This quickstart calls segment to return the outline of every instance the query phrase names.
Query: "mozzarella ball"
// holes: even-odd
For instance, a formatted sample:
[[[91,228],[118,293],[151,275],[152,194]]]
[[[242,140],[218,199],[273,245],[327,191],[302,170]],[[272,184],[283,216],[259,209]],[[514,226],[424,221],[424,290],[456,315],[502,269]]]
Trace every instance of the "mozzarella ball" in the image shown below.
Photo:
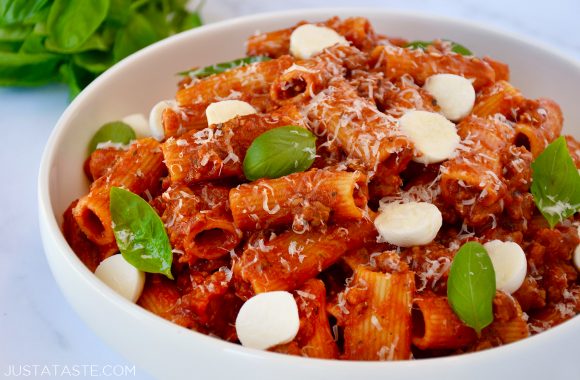
[[[435,205],[424,202],[410,202],[408,203],[390,203],[383,207],[380,213],[376,218],[374,223],[377,230],[384,241],[402,247],[407,247],[427,244],[433,241],[442,225],[442,216],[440,211]]]
[[[176,101],[170,100],[162,100],[152,107],[149,117],[149,125],[151,132],[152,137],[159,141],[163,140],[165,136],[163,124],[163,113],[166,108],[172,108],[177,107]]]
[[[461,76],[452,74],[438,74],[428,77],[423,88],[434,97],[441,110],[441,113],[448,119],[456,122],[462,119],[471,113],[475,102],[476,94],[471,81]]]
[[[236,117],[257,113],[256,109],[246,102],[238,100],[227,100],[223,101],[212,103],[205,109],[208,125],[223,123]]]
[[[142,138],[151,136],[151,132],[149,122],[145,116],[140,113],[132,114],[124,117],[121,121],[130,126],[135,132],[137,138]]]
[[[491,259],[495,271],[496,281],[496,288],[510,294],[518,290],[523,283],[527,272],[527,263],[525,254],[521,247],[516,242],[505,242],[498,240],[493,240],[483,245]]]
[[[292,294],[285,291],[271,291],[273,292],[260,293],[251,298],[242,305],[235,322],[236,330],[239,339],[242,345],[248,347],[265,350],[272,347],[292,341],[298,332],[300,324],[297,304]]]
[[[405,134],[414,145],[417,154],[413,160],[420,163],[426,164],[439,163],[452,157],[460,142],[460,138],[457,132],[455,125],[440,114],[426,111],[413,110],[404,114],[399,120],[399,126],[403,134]]]
[[[141,294],[145,283],[145,274],[126,261],[121,254],[116,254],[104,260],[100,263],[94,274],[107,285],[125,298],[133,302],[137,301]]]
[[[306,24],[300,26],[293,31],[290,38],[290,53],[294,56],[301,59],[306,59],[321,52],[326,48],[330,47],[336,44],[348,45],[348,41],[342,36],[332,29],[327,27],[319,26],[311,24]]]

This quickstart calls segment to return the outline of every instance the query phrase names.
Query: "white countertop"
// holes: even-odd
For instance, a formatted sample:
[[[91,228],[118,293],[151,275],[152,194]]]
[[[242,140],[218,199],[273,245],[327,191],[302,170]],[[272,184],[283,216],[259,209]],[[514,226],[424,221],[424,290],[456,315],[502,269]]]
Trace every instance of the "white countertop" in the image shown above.
[[[42,377],[54,376],[66,366],[70,369],[74,366],[88,377],[103,376],[115,371],[137,379],[151,379],[148,375],[125,360],[105,345],[78,317],[64,299],[53,278],[45,259],[38,229],[36,191],[36,177],[44,145],[56,121],[67,105],[67,89],[63,86],[54,85],[41,88],[28,89],[0,88],[0,129],[4,134],[0,158],[6,182],[0,188],[0,376],[25,364],[30,372],[49,368],[50,373],[45,372]],[[531,1],[525,0],[463,0],[459,1],[427,0],[348,0],[207,0],[204,12],[206,21],[210,22],[248,14],[293,8],[356,6],[415,10],[477,21],[548,43],[562,52],[580,60],[580,26],[577,19],[580,14],[580,2],[576,0]],[[192,378],[208,378],[203,374],[192,374]]]

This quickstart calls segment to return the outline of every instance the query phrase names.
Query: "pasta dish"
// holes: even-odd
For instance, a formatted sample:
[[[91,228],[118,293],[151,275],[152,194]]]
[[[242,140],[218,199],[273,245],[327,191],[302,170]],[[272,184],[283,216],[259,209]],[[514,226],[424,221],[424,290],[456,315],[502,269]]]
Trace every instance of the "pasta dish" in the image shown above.
[[[562,323],[580,313],[580,215],[580,144],[574,137],[561,135],[564,117],[558,105],[548,98],[530,99],[511,83],[508,65],[489,57],[478,57],[466,47],[450,40],[414,41],[378,34],[366,18],[334,18],[318,23],[303,22],[286,29],[255,34],[247,39],[246,57],[182,72],[175,97],[156,103],[147,117],[137,114],[104,125],[92,139],[83,169],[91,184],[87,193],[70,204],[63,217],[63,234],[81,261],[110,287],[152,313],[186,328],[257,349],[315,358],[354,360],[408,360],[478,351],[518,341]]]

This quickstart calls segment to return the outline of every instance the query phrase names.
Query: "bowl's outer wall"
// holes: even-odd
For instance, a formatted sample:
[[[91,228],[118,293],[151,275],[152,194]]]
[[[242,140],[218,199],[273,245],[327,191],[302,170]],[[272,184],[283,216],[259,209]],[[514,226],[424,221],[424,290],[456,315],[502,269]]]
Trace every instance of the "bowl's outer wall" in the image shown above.
[[[379,32],[414,39],[448,38],[460,42],[480,55],[487,55],[511,64],[513,82],[528,97],[550,97],[559,102],[566,116],[566,131],[580,137],[580,109],[575,106],[580,89],[580,65],[513,37],[460,21],[401,12],[355,9],[342,11],[308,11],[254,16],[212,25],[176,36],[129,57],[96,80],[65,111],[50,139],[44,155],[39,178],[39,213],[42,237],[49,263],[60,288],[78,313],[99,336],[128,359],[160,379],[173,379],[205,377],[230,379],[233,375],[258,379],[335,378],[398,379],[423,379],[427,376],[466,377],[473,379],[487,379],[491,376],[520,378],[526,375],[530,378],[578,378],[580,371],[575,363],[580,347],[580,317],[557,328],[515,344],[480,353],[441,359],[390,363],[368,363],[309,360],[246,349],[183,329],[159,318],[126,301],[98,281],[80,262],[66,244],[58,228],[62,213],[72,200],[86,192],[87,186],[82,170],[87,144],[96,129],[103,123],[136,112],[146,113],[159,100],[173,98],[179,77],[174,74],[190,66],[202,66],[243,56],[245,38],[257,31],[281,29],[303,19],[320,20],[336,14],[343,16],[359,15],[368,17]]]

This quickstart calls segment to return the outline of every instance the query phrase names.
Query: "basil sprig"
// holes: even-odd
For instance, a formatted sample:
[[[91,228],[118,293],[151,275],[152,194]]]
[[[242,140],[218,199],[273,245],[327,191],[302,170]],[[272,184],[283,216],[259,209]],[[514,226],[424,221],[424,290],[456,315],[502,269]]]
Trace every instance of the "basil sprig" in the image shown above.
[[[127,144],[136,139],[136,132],[127,124],[120,121],[114,121],[103,125],[94,135],[89,144],[89,153],[92,153],[97,147],[99,143],[111,142],[116,143]]]
[[[144,199],[129,191],[116,187],[111,187],[110,194],[110,208],[113,224],[113,230],[118,247],[125,260],[138,269],[150,273],[162,273],[172,280],[171,267],[173,257],[170,243],[162,221],[155,211]]]
[[[266,56],[252,56],[238,59],[227,62],[218,63],[213,65],[181,72],[180,71],[179,75],[201,78],[207,77],[211,75],[222,73],[229,70],[247,65],[253,63],[258,62],[262,62],[271,60],[271,58]]]
[[[445,40],[451,42],[451,51],[458,54],[466,56],[470,56],[474,54],[469,50],[469,49],[462,45],[450,40]],[[418,40],[407,43],[405,46],[406,48],[426,50],[425,49],[434,43],[431,41],[427,41]]]
[[[537,207],[548,222],[551,228],[557,224],[580,210],[580,175],[571,157],[566,144],[565,138],[561,136],[546,147],[546,149],[535,159],[531,165],[532,169],[532,179],[531,192]]]
[[[309,131],[303,128],[295,126],[283,126],[268,131],[262,134],[255,139],[250,146],[243,161],[243,168],[246,178],[253,181],[262,178],[276,178],[293,173],[307,170],[314,162],[316,150],[316,137]]]
[[[154,42],[179,32],[202,25],[198,10],[189,9],[186,0],[64,0],[0,0],[0,86],[38,86],[53,82],[63,82],[69,86],[71,99],[77,95],[86,85],[111,66],[130,54]]]
[[[478,334],[493,321],[493,309],[492,304],[496,290],[496,284],[495,273],[491,259],[483,246],[476,242],[468,242],[462,246],[454,257],[450,270],[447,285],[448,302],[455,313],[465,324],[476,330]]]

